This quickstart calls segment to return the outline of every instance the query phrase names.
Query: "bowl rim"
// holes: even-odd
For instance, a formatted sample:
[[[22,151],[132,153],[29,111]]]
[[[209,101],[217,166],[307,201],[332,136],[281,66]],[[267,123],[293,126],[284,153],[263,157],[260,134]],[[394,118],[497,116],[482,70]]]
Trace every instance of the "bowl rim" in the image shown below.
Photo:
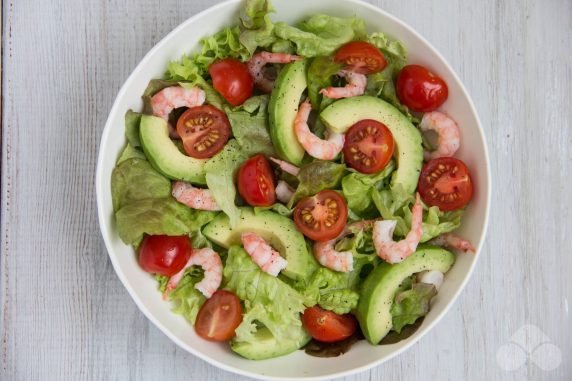
[[[102,195],[109,190],[103,176],[103,158],[105,149],[112,127],[112,116],[118,112],[118,101],[124,97],[129,83],[133,81],[136,74],[146,66],[147,62],[172,36],[206,14],[228,6],[229,4],[242,2],[244,0],[227,0],[204,9],[185,20],[171,31],[152,47],[139,62],[122,85],[115,98],[107,119],[101,136],[97,163],[95,184],[99,227],[110,259],[117,275],[139,309],[160,331],[181,348],[199,358],[223,370],[237,374],[257,379],[272,380],[285,380],[294,378],[287,377],[263,375],[234,367],[204,354],[194,348],[188,346],[175,336],[170,330],[157,320],[136,294],[114,256],[110,237],[111,232],[106,222],[107,218],[103,206]],[[429,48],[444,64],[458,84],[469,105],[470,110],[474,116],[484,148],[485,174],[487,182],[485,201],[484,221],[474,258],[459,287],[455,291],[444,309],[436,316],[434,320],[405,345],[384,357],[364,365],[328,375],[304,377],[305,380],[323,380],[351,375],[370,369],[395,357],[404,352],[420,340],[437,325],[454,304],[472,276],[479,259],[481,250],[488,230],[492,189],[490,163],[487,141],[477,110],[465,86],[449,63],[434,46],[412,27],[400,19],[381,8],[361,0],[343,0],[369,9],[373,12],[380,13],[405,29]]]

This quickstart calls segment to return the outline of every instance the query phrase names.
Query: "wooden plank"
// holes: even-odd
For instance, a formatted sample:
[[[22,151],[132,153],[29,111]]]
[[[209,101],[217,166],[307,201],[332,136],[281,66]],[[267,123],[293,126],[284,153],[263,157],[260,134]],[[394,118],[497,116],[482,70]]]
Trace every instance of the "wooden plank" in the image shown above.
[[[1,196],[0,316],[1,354],[0,380],[71,379],[189,379],[228,380],[245,379],[220,370],[176,347],[139,312],[113,271],[98,231],[94,185],[94,176],[99,140],[106,118],[119,87],[146,52],[169,31],[190,16],[219,1],[147,0],[70,1],[4,0],[3,9]],[[572,89],[572,4],[565,0],[550,0],[545,2],[488,0],[480,2],[435,1],[431,2],[371,0],[375,4],[403,19],[430,40],[452,64],[471,94],[482,119],[490,149],[494,188],[490,230],[479,266],[460,299],[440,324],[412,349],[381,366],[345,380],[386,379],[571,379],[572,327],[570,318],[572,257],[567,250],[571,212],[567,198],[572,190],[572,113],[570,108]],[[546,371],[531,361],[514,372],[505,371],[497,362],[496,353],[525,323],[539,327],[559,349],[564,361],[555,371]]]

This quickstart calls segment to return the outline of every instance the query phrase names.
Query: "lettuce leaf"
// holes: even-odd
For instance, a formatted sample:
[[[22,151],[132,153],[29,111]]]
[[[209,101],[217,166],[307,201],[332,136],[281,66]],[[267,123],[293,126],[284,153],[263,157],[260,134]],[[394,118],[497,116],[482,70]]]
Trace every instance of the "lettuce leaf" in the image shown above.
[[[383,189],[379,191],[373,190],[371,192],[372,200],[383,218],[389,220],[396,220],[397,224],[394,232],[394,236],[399,237],[403,237],[409,232],[411,224],[411,209],[415,199],[413,195],[406,192],[402,187],[397,186],[390,189]],[[428,208],[424,206],[423,219],[423,234],[421,242],[425,242],[443,233],[450,232],[460,227],[462,217],[464,210],[446,212],[440,211],[436,206]]]
[[[187,270],[175,289],[169,295],[169,300],[173,302],[174,306],[172,311],[183,316],[192,324],[194,324],[199,310],[202,305],[207,299],[194,287],[203,277],[203,270],[197,266],[193,266]],[[164,292],[169,279],[169,277],[160,275],[156,275],[155,277],[158,282],[158,287],[161,292]]]
[[[205,165],[206,181],[208,187],[219,206],[229,218],[231,226],[235,226],[240,217],[240,211],[235,203],[237,193],[234,181],[235,175],[239,167],[247,158],[241,150],[236,140],[232,139],[225,146],[222,151],[209,160]]]
[[[330,55],[343,44],[353,40],[365,37],[365,23],[361,20],[354,17],[350,18],[340,18],[322,14],[315,14],[300,23],[297,27],[291,26],[283,22],[279,22],[274,25],[274,32],[276,36],[284,40],[289,40],[295,44],[297,54],[307,57],[326,56]]]
[[[245,6],[241,9],[239,26],[240,30],[239,40],[245,47],[252,56],[258,47],[268,47],[274,43],[277,39],[274,33],[274,25],[270,19],[269,14],[274,11],[269,1],[265,0],[247,0]]]
[[[395,164],[393,160],[382,170],[378,173],[370,175],[352,171],[353,172],[343,177],[341,184],[343,193],[347,201],[348,207],[351,211],[357,215],[361,215],[365,212],[372,208],[373,204],[371,193],[371,189],[379,189],[384,185],[395,168]]]
[[[322,266],[314,272],[307,284],[300,281],[296,286],[303,294],[306,298],[305,302],[307,306],[320,305],[323,309],[331,310],[338,314],[348,313],[357,306],[359,295],[352,287],[350,274],[341,272],[336,272]]]
[[[332,77],[340,71],[341,65],[333,61],[332,57],[321,56],[313,59],[309,65],[307,74],[308,90],[308,95],[313,109],[321,110],[329,104],[333,102],[333,100],[329,98],[325,98],[318,92],[322,89],[332,85]],[[323,101],[328,100],[328,103]]]
[[[121,162],[114,168],[111,178],[111,186],[112,200],[114,211],[118,211],[122,207],[130,202],[135,201],[152,198],[156,198],[169,197],[171,193],[171,182],[153,169],[149,162],[144,159],[136,158],[130,158]]]
[[[324,189],[334,189],[338,187],[346,169],[345,165],[329,161],[324,161],[318,160],[301,167],[298,176],[299,184],[288,206],[290,208],[300,199],[315,194]]]
[[[226,113],[230,122],[233,134],[243,153],[248,156],[251,156],[258,153],[262,153],[268,156],[275,156],[275,151],[267,128],[268,123],[267,106],[269,99],[269,95],[261,95],[249,98],[245,103],[240,106],[232,108],[227,108]]]
[[[406,291],[401,292],[396,295],[394,303],[391,308],[392,320],[393,326],[392,330],[400,333],[404,326],[415,323],[417,319],[425,315],[429,312],[431,299],[438,293],[434,285],[422,283],[414,283],[411,289]]]
[[[272,347],[268,347],[264,358],[288,353],[299,348],[308,341],[309,337],[302,327],[300,315],[305,309],[304,298],[298,292],[278,278],[265,273],[253,262],[248,254],[240,246],[233,246],[229,249],[224,271],[224,288],[233,291],[240,299],[244,301],[245,311],[241,325],[236,330],[236,336],[231,342],[231,348],[240,354],[245,355],[241,349],[250,345],[254,346],[261,341],[273,341],[276,345]]]
[[[117,228],[119,236],[124,243],[136,246],[141,242],[144,234],[155,235],[165,234],[166,235],[181,235],[188,234],[198,229],[213,219],[218,213],[191,209],[186,206],[177,202],[170,195],[162,198],[148,198],[137,200],[131,200],[119,209],[115,214]]]
[[[175,80],[196,81],[208,72],[208,66],[213,62],[218,59],[230,57],[245,61],[250,58],[251,54],[245,46],[238,40],[241,32],[239,26],[228,27],[213,35],[205,38],[201,40],[201,51],[198,53],[186,55],[179,60],[170,62],[167,69],[166,76],[168,79]]]
[[[142,113],[135,112],[131,110],[128,110],[125,115],[125,133],[128,143],[133,147],[140,147],[139,128]]]
[[[143,160],[147,160],[145,155],[143,151],[137,148],[135,148],[129,143],[127,143],[127,144],[121,153],[117,161],[116,166],[129,159],[131,159],[135,158]]]

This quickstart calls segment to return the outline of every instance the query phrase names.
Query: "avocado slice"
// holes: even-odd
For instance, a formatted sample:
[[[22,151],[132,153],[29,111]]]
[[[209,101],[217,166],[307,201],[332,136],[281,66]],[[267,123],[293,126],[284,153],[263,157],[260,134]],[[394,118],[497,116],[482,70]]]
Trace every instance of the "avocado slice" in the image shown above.
[[[309,342],[311,338],[306,332],[302,326],[297,327],[291,327],[292,335],[289,340],[284,340],[280,342],[273,336],[269,329],[265,327],[258,330],[256,334],[256,341],[252,342],[241,342],[231,341],[230,344],[233,351],[246,358],[252,360],[261,360],[285,355],[295,351]]]
[[[271,211],[260,211],[256,213],[250,208],[241,208],[241,216],[237,225],[231,229],[228,217],[224,214],[220,214],[203,228],[203,234],[209,239],[222,247],[227,248],[234,244],[241,245],[241,232],[254,232],[269,242],[271,246],[279,252],[288,262],[287,267],[281,272],[286,276],[294,280],[306,279],[318,268],[318,264],[312,254],[308,252],[304,237],[297,229],[292,220]]]
[[[439,247],[428,245],[419,245],[417,251],[400,263],[391,265],[384,262],[377,266],[368,276],[364,282],[357,308],[356,313],[361,328],[367,340],[373,344],[377,344],[388,334],[392,327],[392,316],[390,310],[396,293],[400,284],[408,277],[416,273],[426,270],[434,270],[445,273],[451,268],[455,261],[455,256],[450,252]]]
[[[149,161],[156,170],[165,176],[171,179],[180,180],[202,185],[206,184],[204,166],[206,160],[192,158],[182,153],[175,144],[169,137],[168,132],[167,121],[158,117],[147,115],[142,115],[139,130],[140,139],[142,147]]]
[[[296,165],[300,165],[305,153],[305,151],[298,141],[293,126],[302,94],[307,87],[306,70],[307,60],[299,60],[286,65],[280,72],[275,82],[275,86],[271,94],[269,105],[269,119],[270,133],[273,144],[280,157]]]
[[[396,108],[390,104],[378,98],[370,96],[357,96],[336,101],[321,112],[320,118],[325,125],[337,133],[344,133],[358,121],[366,119],[373,119],[386,125],[392,133],[395,143],[395,150],[394,155],[397,162],[397,169],[393,175],[391,185],[393,187],[400,183],[406,192],[413,193],[416,189],[423,160],[423,151],[421,134],[409,120]]]

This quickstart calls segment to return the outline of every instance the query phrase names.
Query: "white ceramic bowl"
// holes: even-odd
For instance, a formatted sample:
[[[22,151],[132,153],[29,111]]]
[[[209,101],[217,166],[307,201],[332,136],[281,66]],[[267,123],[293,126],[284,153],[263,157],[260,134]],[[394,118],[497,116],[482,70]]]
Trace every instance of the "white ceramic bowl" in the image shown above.
[[[238,12],[243,3],[239,0],[231,0],[208,9],[190,18],[159,42],[141,61],[120,90],[109,116],[101,139],[96,182],[99,221],[103,237],[114,267],[119,277],[140,309],[153,323],[179,346],[214,365],[226,370],[253,377],[268,379],[298,378],[309,379],[322,379],[351,374],[380,364],[407,349],[431,329],[451,306],[468,280],[479,256],[468,254],[459,255],[456,263],[450,271],[421,328],[410,338],[393,345],[371,346],[364,340],[353,346],[349,352],[338,358],[320,358],[308,356],[301,350],[286,356],[263,361],[249,361],[233,353],[227,345],[211,343],[198,338],[192,326],[182,317],[171,312],[169,303],[164,302],[156,288],[156,281],[139,268],[132,248],[122,243],[116,232],[110,190],[111,173],[120,152],[126,142],[124,135],[124,114],[128,109],[141,110],[141,95],[150,79],[163,77],[168,61],[180,58],[185,53],[197,49],[200,39],[237,22]],[[459,79],[441,55],[422,37],[404,23],[380,9],[357,0],[273,0],[276,11],[272,19],[292,23],[314,13],[324,13],[345,17],[354,14],[365,20],[370,32],[381,31],[401,41],[409,51],[409,62],[425,65],[440,75],[449,85],[449,97],[442,109],[456,119],[462,131],[462,144],[457,156],[466,162],[471,171],[475,186],[474,197],[466,212],[460,233],[481,249],[487,224],[490,199],[490,176],[488,156],[483,133],[478,117],[470,98]],[[449,333],[461,336],[461,332]]]

